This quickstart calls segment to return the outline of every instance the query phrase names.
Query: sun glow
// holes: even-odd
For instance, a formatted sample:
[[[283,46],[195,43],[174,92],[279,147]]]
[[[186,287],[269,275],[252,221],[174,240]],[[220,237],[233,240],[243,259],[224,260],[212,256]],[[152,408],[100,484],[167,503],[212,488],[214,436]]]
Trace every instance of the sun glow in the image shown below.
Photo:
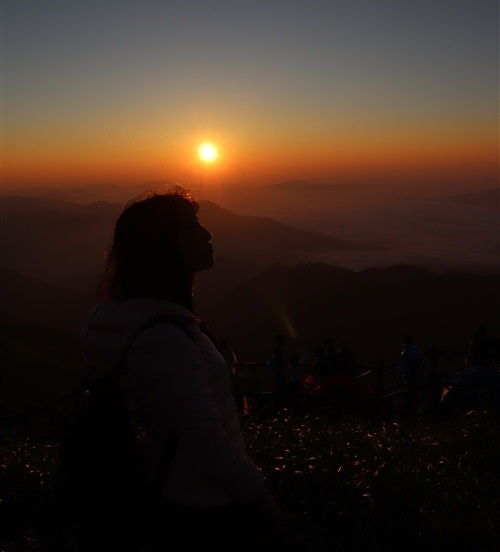
[[[209,142],[203,142],[198,148],[198,155],[201,160],[206,163],[212,163],[218,159],[219,154],[216,146]]]

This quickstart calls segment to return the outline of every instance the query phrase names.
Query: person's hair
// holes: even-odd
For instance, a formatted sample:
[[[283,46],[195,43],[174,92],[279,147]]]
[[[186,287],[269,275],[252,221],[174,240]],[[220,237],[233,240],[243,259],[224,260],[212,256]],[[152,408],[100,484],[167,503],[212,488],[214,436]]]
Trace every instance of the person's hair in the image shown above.
[[[148,192],[145,198],[135,199],[128,203],[116,222],[112,245],[108,253],[105,270],[99,286],[99,297],[100,301],[130,299],[136,297],[159,297],[181,304],[192,311],[192,285],[193,275],[188,273],[182,264],[179,244],[180,224],[186,215],[186,206],[197,213],[199,205],[190,194],[178,185],[172,191],[165,193]]]

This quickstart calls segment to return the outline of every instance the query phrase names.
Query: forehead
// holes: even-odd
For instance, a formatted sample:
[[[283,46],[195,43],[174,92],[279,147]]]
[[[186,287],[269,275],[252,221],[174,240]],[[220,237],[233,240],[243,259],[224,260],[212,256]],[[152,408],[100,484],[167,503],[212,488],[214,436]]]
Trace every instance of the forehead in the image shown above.
[[[198,219],[195,207],[187,202],[181,204],[178,210],[178,216],[180,221],[190,222],[197,221]]]

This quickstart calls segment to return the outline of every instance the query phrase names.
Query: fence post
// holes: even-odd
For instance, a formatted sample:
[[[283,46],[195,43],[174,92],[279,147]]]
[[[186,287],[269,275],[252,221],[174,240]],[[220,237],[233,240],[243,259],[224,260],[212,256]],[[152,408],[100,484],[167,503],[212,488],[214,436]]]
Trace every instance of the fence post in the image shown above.
[[[438,372],[437,365],[437,361],[439,353],[438,347],[436,344],[432,344],[430,351],[430,363],[429,382],[430,400],[431,412],[436,413],[440,407],[440,403],[442,392],[442,383],[441,378]]]
[[[377,367],[376,374],[376,392],[377,408],[377,412],[379,415],[382,411],[382,398],[384,386],[384,363],[382,359]]]

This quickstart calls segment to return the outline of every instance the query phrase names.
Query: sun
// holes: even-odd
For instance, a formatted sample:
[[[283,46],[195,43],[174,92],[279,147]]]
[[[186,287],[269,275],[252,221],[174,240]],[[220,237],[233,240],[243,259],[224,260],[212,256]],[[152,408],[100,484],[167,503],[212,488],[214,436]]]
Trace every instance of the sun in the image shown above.
[[[209,142],[203,142],[198,148],[198,155],[201,160],[205,163],[212,163],[218,159],[219,155],[218,150],[216,146]]]

